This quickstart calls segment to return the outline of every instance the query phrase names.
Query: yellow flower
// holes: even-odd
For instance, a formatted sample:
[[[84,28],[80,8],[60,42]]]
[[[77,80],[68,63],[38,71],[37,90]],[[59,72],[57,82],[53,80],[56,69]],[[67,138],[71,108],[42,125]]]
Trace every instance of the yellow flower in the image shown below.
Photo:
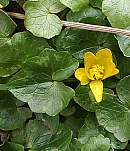
[[[111,51],[109,49],[105,48],[106,49],[102,49],[97,52],[96,55],[90,52],[85,53],[84,60],[84,64],[85,68],[78,68],[75,72],[75,76],[81,83],[81,85],[85,85],[89,83],[90,85],[91,90],[94,95],[97,102],[101,102],[102,100],[103,88],[103,84],[102,80],[106,79],[106,78],[110,77],[119,73],[119,70],[118,70],[113,62],[112,55]]]

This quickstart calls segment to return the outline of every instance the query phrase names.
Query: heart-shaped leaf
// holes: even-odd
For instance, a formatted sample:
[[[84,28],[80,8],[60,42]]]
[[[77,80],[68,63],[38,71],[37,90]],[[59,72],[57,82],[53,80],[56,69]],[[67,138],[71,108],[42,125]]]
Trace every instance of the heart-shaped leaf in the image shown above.
[[[64,85],[63,83],[59,82],[44,82],[46,83],[42,83],[33,85],[29,85],[25,87],[16,89],[12,89],[10,90],[14,95],[15,97],[24,102],[28,102],[28,103],[30,107],[33,112],[42,113],[46,113],[51,116],[53,116],[57,114],[65,108],[68,104],[70,100],[74,95],[74,90]]]
[[[57,15],[51,13],[57,13],[64,9],[64,7],[60,2],[59,0],[40,0],[38,1],[27,1],[24,6],[25,14],[25,27],[36,36],[41,37],[43,37],[49,39],[57,35],[61,32],[62,27],[62,23]]]
[[[103,0],[103,3],[102,8],[104,13],[107,17],[113,27],[122,28],[128,28],[126,27],[130,26],[130,1],[128,0]]]

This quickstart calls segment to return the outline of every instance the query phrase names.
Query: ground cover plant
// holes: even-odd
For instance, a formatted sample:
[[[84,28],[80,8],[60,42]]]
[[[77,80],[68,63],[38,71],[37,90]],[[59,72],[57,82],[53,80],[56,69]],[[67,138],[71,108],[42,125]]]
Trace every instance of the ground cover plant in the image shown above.
[[[0,0],[0,151],[124,151],[129,151],[130,149],[130,54],[130,0],[26,0]]]

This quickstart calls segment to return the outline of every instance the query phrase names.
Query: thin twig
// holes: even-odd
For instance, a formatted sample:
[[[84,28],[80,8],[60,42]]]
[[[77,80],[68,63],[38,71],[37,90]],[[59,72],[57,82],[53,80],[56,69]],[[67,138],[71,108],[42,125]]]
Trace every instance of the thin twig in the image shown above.
[[[63,25],[67,27],[71,27],[76,28],[89,30],[94,31],[104,32],[118,34],[119,35],[123,35],[130,36],[130,31],[128,30],[116,28],[109,27],[105,26],[101,26],[97,25],[87,24],[75,22],[62,21]]]
[[[62,21],[63,25],[67,27],[69,27],[83,29],[94,31],[104,32],[111,33],[115,34],[122,35],[130,36],[130,31],[128,30],[123,29],[115,28],[104,26],[97,25],[87,24],[76,22],[74,22]],[[16,13],[12,12],[8,12],[9,15],[15,18],[22,19],[24,19],[25,15],[24,17],[24,14]]]
[[[7,14],[14,18],[21,19],[23,20],[25,18],[24,14],[11,12],[7,12]]]

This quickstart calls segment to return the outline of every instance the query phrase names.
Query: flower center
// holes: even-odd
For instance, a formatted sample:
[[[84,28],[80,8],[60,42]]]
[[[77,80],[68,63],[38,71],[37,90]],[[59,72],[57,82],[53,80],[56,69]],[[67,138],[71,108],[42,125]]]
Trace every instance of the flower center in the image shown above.
[[[91,76],[92,80],[98,80],[103,78],[104,74],[104,67],[100,65],[96,64],[98,65],[93,65],[89,70],[90,78]]]

